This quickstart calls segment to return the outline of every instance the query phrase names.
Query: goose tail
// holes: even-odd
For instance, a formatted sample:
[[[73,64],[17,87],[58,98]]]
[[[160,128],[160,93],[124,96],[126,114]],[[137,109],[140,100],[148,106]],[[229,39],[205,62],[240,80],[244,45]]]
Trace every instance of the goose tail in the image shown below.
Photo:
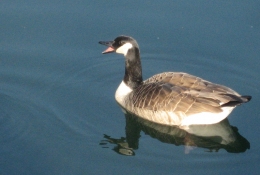
[[[233,107],[243,104],[241,103],[246,103],[250,101],[252,98],[252,96],[248,95],[239,96],[235,96],[231,95],[234,97],[233,100],[230,101],[220,106],[225,107]]]

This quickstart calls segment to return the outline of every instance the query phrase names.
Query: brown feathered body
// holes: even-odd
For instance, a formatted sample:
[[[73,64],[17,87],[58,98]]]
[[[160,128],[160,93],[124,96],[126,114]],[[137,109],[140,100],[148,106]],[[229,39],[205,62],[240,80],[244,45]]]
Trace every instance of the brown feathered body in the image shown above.
[[[198,77],[186,73],[178,72],[164,72],[166,73],[157,74],[146,80],[138,87],[130,92],[123,98],[117,98],[116,96],[117,101],[123,108],[132,113],[154,122],[169,125],[181,125],[179,126],[195,124],[211,124],[219,122],[228,116],[229,114],[236,106],[249,100],[247,96],[242,96],[233,90],[227,87],[209,82]],[[120,91],[120,85],[118,91]]]

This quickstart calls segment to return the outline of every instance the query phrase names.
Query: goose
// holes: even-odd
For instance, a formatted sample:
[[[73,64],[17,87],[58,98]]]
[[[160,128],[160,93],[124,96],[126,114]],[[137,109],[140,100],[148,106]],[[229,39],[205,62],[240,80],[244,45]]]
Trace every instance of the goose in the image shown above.
[[[115,52],[119,54],[123,54],[125,58],[125,72],[124,77],[115,94],[115,98],[118,104],[125,110],[140,117],[153,122],[165,125],[183,126],[196,125],[206,125],[218,123],[227,117],[236,106],[251,100],[251,96],[246,95],[242,96],[233,90],[223,85],[215,84],[190,74],[182,72],[165,72],[157,74],[143,81],[139,46],[136,40],[129,36],[122,36],[124,35],[116,37],[113,41],[101,41],[98,43],[109,47],[101,53],[105,54]]]

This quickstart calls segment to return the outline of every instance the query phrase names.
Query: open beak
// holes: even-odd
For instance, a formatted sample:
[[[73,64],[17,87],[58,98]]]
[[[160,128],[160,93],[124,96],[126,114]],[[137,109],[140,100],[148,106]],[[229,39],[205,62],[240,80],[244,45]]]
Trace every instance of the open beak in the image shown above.
[[[104,51],[101,53],[103,54],[115,52],[115,50],[112,45],[114,42],[115,41],[99,41],[99,44],[101,44],[109,47]]]

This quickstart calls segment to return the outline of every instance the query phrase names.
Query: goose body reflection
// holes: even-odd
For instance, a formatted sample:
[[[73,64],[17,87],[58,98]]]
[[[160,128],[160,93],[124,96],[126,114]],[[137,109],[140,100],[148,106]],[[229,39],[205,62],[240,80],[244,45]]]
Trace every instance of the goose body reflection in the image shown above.
[[[185,130],[178,127],[162,125],[157,123],[151,122],[129,113],[125,113],[126,123],[126,137],[124,138],[116,139],[106,135],[103,137],[107,140],[102,140],[102,145],[109,143],[116,144],[115,148],[113,150],[121,154],[126,155],[135,155],[134,150],[137,150],[139,145],[139,140],[141,136],[141,131],[150,136],[164,143],[169,143],[177,146],[184,145],[186,149],[184,151],[185,153],[189,153],[191,147],[206,148],[209,152],[214,151],[219,151],[220,149],[224,149],[228,152],[233,153],[237,153],[244,152],[248,149],[250,149],[250,144],[247,139],[240,135],[237,128],[230,125],[227,119],[224,120],[216,124],[208,125],[194,125]]]
[[[136,41],[132,37],[124,36],[119,36],[113,41],[102,41],[98,42],[109,47],[102,53],[107,53],[116,52],[125,56],[125,73],[124,78],[117,90],[115,96],[117,102],[126,110],[145,119],[158,123],[166,125],[187,126],[191,125],[212,124],[220,122],[228,116],[235,107],[243,103],[249,102],[252,96],[242,96],[233,90],[225,86],[212,83],[203,79],[186,73],[178,72],[166,72],[155,75],[143,82],[142,71],[139,47]]]

